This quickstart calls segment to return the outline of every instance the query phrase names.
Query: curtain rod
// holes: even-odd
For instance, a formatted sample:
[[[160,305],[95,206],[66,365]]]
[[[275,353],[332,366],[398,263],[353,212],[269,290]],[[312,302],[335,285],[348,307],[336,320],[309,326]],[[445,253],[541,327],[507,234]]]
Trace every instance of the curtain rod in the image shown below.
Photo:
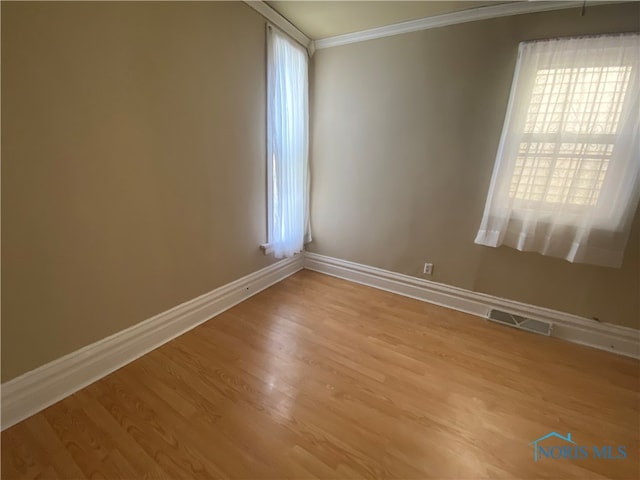
[[[549,42],[563,40],[577,39],[600,38],[608,38],[627,37],[631,37],[636,36],[640,37],[640,32],[621,32],[619,33],[588,34],[583,35],[579,35],[563,36],[547,38],[527,40],[521,41],[519,45],[524,45],[534,43]]]

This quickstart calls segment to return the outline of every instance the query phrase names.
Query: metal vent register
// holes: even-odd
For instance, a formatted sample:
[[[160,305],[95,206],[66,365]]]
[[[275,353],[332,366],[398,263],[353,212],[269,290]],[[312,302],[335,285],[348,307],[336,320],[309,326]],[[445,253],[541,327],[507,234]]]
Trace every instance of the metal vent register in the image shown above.
[[[550,336],[552,328],[552,323],[539,320],[536,320],[495,309],[491,309],[487,318],[492,321],[498,323],[514,327],[523,330],[548,336]]]

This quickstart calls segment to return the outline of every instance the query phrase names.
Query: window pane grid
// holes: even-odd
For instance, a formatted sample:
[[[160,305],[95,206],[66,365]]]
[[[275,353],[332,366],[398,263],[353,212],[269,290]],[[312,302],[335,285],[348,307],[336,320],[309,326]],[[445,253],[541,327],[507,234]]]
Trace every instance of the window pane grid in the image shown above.
[[[612,144],[532,142],[521,142],[509,190],[510,197],[522,200],[577,205],[595,205],[602,187],[613,149]]]
[[[557,133],[594,134],[614,134],[617,130],[631,71],[631,66],[613,67],[612,66],[595,67],[565,68],[539,70],[536,75],[530,104],[526,116],[524,133]]]
[[[631,66],[596,66],[588,67],[541,69],[536,72],[531,99],[526,113],[524,133],[526,138],[520,143],[509,191],[510,197],[522,200],[581,206],[589,206],[597,203],[613,151],[613,138],[618,128],[631,72]],[[582,137],[572,141],[563,141],[559,139],[567,135]]]

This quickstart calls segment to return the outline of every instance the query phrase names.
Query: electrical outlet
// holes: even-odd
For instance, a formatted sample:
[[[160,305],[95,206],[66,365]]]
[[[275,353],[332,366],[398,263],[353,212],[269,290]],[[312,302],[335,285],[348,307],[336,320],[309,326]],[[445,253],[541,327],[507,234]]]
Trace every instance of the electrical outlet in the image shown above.
[[[424,265],[423,274],[428,275],[432,275],[434,265],[431,263],[425,263]]]

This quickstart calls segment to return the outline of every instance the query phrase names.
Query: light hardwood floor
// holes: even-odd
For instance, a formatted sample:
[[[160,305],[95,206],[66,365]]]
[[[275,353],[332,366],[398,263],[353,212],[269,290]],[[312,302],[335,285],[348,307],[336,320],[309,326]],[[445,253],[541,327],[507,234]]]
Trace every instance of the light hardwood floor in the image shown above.
[[[492,324],[483,319],[304,270],[1,434],[2,478],[364,478],[640,478],[639,361]],[[627,459],[543,459],[535,463],[530,442],[550,432],[569,433],[579,446],[626,445]],[[551,438],[545,445],[564,445]]]

